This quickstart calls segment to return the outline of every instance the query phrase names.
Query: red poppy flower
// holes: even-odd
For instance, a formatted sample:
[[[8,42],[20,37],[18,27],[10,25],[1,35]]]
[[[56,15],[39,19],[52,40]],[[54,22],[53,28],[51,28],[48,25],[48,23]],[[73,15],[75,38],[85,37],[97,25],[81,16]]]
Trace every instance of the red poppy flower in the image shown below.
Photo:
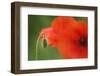
[[[48,42],[48,46],[49,45],[53,47],[58,49],[60,55],[64,58],[87,58],[88,56],[88,27],[87,22],[83,22],[75,19],[76,18],[65,16],[59,16],[55,18],[52,23],[50,27],[43,29],[42,30],[40,34],[40,39],[42,40],[46,38]]]

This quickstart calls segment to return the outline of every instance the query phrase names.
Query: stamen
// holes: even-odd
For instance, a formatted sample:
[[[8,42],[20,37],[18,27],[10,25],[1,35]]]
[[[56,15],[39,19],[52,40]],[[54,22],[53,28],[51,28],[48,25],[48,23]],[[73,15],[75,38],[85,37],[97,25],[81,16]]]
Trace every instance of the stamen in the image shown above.
[[[79,42],[80,46],[85,47],[83,46],[87,46],[87,39],[85,38],[80,38]]]

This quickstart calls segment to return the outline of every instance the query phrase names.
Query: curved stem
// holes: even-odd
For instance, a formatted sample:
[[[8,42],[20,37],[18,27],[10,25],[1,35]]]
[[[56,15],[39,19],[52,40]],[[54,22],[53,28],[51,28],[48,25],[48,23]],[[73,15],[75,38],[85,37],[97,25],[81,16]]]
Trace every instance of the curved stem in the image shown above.
[[[42,34],[40,34],[37,39],[36,44],[36,53],[35,60],[38,60],[38,51],[39,53],[38,48],[40,36]],[[48,39],[44,36],[44,40],[45,38],[48,44]],[[42,48],[44,46],[42,43]]]
[[[38,60],[38,45],[40,37],[40,35],[39,35],[36,42],[36,53],[35,60]]]

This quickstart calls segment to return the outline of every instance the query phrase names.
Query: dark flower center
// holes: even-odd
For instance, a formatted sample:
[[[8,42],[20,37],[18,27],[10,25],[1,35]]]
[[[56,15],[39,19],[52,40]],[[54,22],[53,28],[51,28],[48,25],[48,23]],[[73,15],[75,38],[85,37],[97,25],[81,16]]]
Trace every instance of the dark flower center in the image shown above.
[[[87,46],[87,38],[82,37],[81,39],[80,37],[79,44],[80,46],[85,47]]]

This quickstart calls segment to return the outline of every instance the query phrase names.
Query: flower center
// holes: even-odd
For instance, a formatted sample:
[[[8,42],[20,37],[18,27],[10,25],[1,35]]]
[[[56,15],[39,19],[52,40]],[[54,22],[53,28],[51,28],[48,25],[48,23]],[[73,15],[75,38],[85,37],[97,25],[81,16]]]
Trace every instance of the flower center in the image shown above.
[[[87,46],[87,38],[80,38],[79,42],[80,46],[84,47]]]

